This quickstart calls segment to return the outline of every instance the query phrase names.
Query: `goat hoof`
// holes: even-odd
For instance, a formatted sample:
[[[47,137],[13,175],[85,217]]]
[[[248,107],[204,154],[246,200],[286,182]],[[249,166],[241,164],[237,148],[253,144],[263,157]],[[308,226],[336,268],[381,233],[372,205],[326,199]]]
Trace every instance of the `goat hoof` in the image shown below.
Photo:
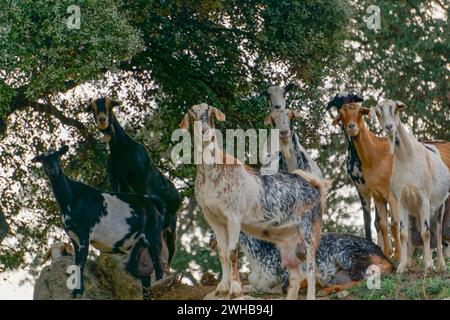
[[[400,263],[397,268],[397,274],[401,274],[405,272],[406,270],[406,265],[404,263]]]
[[[425,270],[426,274],[427,273],[435,271],[435,270],[434,266],[432,262],[428,262],[430,263],[426,263]]]
[[[227,281],[223,281],[223,279],[218,285],[215,291],[215,295],[218,296],[224,296],[228,295],[229,291],[229,283]]]
[[[229,292],[230,298],[240,297],[242,293],[241,285],[240,282],[236,281],[232,281],[231,284]]]
[[[77,298],[82,296],[84,292],[84,290],[82,289],[74,289],[71,294],[72,299],[73,298]]]

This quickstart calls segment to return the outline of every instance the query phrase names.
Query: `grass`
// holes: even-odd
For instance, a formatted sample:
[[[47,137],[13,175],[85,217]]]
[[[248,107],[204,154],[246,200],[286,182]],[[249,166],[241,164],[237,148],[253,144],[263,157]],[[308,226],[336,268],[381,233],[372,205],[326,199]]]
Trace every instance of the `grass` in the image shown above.
[[[447,260],[446,268],[445,272],[432,272],[425,275],[423,264],[413,265],[410,271],[400,275],[395,273],[386,275],[382,275],[380,289],[368,289],[365,282],[353,288],[349,289],[350,294],[349,299],[374,300],[384,300],[388,299],[403,300],[421,300],[436,299],[441,300],[450,298],[450,262]]]

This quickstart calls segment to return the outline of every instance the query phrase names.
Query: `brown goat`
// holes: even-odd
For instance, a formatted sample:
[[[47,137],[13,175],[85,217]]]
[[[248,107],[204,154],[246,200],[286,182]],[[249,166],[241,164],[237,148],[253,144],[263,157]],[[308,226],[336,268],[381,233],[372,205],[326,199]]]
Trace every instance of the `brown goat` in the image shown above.
[[[397,202],[390,189],[390,180],[392,172],[393,156],[389,151],[389,141],[385,138],[376,137],[366,126],[362,116],[370,114],[370,109],[364,108],[357,103],[350,103],[345,105],[340,109],[339,114],[333,121],[333,126],[341,122],[344,128],[353,141],[362,164],[362,175],[366,183],[365,197],[373,198],[380,220],[380,231],[378,235],[378,245],[383,248],[383,253],[389,257],[391,253],[390,245],[388,234],[387,204],[389,204],[392,219],[391,228],[391,232],[394,239],[395,255],[396,260],[400,258],[400,237],[398,229],[399,216],[398,215]]]

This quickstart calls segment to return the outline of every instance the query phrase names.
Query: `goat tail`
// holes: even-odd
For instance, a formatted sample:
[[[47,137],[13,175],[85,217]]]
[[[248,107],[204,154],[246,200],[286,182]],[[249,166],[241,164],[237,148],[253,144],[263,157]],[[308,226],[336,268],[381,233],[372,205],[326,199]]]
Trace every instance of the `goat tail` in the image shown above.
[[[145,198],[149,200],[156,208],[160,214],[161,216],[165,216],[166,210],[166,206],[163,200],[159,197],[155,195],[145,195]]]
[[[325,209],[325,205],[328,193],[332,185],[332,184],[331,180],[325,179],[321,179],[310,173],[300,169],[293,171],[293,173],[298,175],[308,182],[309,183],[314,187],[318,189],[319,189],[321,199],[321,203],[322,213]]]

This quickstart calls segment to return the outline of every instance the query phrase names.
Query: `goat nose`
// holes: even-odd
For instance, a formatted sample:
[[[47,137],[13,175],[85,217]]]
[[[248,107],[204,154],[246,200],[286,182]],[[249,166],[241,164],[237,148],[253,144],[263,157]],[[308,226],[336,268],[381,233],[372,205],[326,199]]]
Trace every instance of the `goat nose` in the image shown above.
[[[389,124],[384,127],[388,130],[391,130],[393,126],[392,124]]]
[[[280,131],[281,136],[285,136],[284,137],[288,136],[289,132],[288,130],[284,130]]]
[[[279,109],[282,107],[279,105],[275,105],[274,108],[278,110]]]
[[[355,129],[356,125],[354,123],[350,123],[349,126],[350,129]]]

